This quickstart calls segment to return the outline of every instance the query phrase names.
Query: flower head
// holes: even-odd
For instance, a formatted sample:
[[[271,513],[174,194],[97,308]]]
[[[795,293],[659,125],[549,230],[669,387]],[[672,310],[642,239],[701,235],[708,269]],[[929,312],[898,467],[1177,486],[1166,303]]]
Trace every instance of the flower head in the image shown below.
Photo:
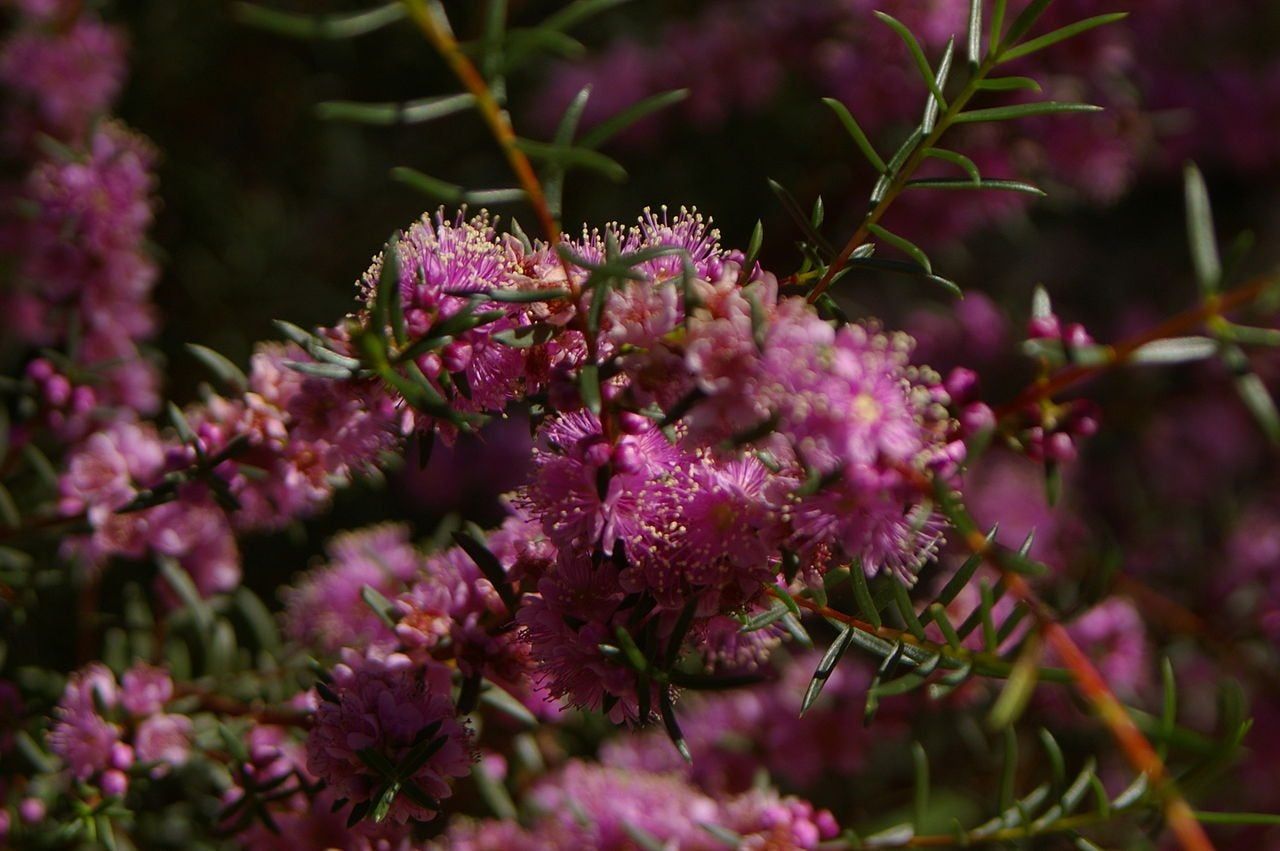
[[[350,649],[344,653],[344,662],[334,668],[331,688],[337,702],[321,701],[307,743],[307,769],[328,783],[338,795],[355,803],[370,801],[383,794],[384,778],[374,766],[382,762],[397,767],[407,759],[422,762],[403,782],[415,785],[416,792],[396,794],[390,806],[387,817],[401,824],[410,819],[425,821],[435,817],[439,808],[438,800],[451,796],[450,780],[470,773],[470,734],[454,713],[449,669],[432,662],[416,663],[402,654],[371,651],[361,656]],[[423,760],[418,753],[430,754]]]

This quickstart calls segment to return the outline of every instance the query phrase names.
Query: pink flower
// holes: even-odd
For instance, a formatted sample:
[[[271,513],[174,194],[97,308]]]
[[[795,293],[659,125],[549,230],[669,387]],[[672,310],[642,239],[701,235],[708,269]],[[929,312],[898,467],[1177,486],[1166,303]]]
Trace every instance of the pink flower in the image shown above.
[[[101,663],[94,663],[71,675],[54,714],[56,720],[48,736],[49,748],[62,759],[73,776],[80,780],[87,780],[112,766],[113,751],[121,740],[121,729],[103,717],[102,712],[114,709],[120,701],[120,691],[113,674]]]
[[[192,720],[184,715],[166,714],[155,714],[141,721],[134,735],[134,745],[137,759],[144,763],[160,763],[153,770],[153,776],[163,775],[169,768],[183,765],[190,756],[194,733]]]
[[[418,747],[435,748],[405,783],[414,783],[419,794],[438,801],[451,795],[450,780],[470,773],[470,733],[453,713],[450,670],[433,662],[418,665],[402,654],[371,652],[362,656],[349,650],[344,653],[344,662],[333,669],[332,690],[338,701],[321,701],[307,743],[307,768],[325,782],[339,795],[355,803],[372,801],[382,793],[383,779],[367,762],[366,752],[397,766]],[[392,804],[387,817],[400,824],[410,819],[425,821],[436,817],[440,804],[426,805],[418,795],[399,793]]]
[[[135,716],[146,716],[160,713],[168,701],[172,699],[174,692],[174,684],[167,670],[142,663],[137,663],[123,674],[121,681],[120,702],[125,711]]]

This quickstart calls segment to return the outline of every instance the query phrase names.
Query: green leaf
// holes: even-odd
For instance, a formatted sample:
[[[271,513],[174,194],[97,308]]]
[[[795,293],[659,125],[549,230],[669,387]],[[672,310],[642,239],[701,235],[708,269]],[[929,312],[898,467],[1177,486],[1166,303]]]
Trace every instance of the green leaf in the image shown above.
[[[1068,113],[1089,113],[1102,111],[1102,107],[1088,104],[1069,102],[1041,101],[1029,103],[964,111],[955,116],[954,122],[960,124],[1019,119],[1027,117]]]
[[[1041,16],[1053,0],[1032,0],[1015,19],[1003,36],[1002,44],[1012,46],[1017,44]],[[1005,55],[1002,50],[1001,55]]]
[[[867,230],[871,233],[904,253],[908,254],[926,273],[933,274],[932,266],[925,252],[913,243],[906,239],[893,233],[882,226],[873,223],[867,225]]]
[[[967,28],[967,58],[971,67],[976,68],[982,60],[982,10],[984,0],[970,0]]]
[[[352,828],[365,818],[372,806],[372,802],[368,800],[357,803],[353,805],[347,821],[347,827]]]
[[[303,39],[347,39],[374,32],[404,18],[406,10],[400,2],[393,2],[365,11],[346,14],[310,15],[287,13],[244,2],[237,2],[232,5],[233,16],[240,23],[287,37]]]
[[[1128,12],[1119,12],[1099,15],[1075,22],[1004,51],[999,55],[999,63],[1009,62],[1028,55],[1098,27],[1122,20],[1128,16]]]
[[[954,296],[962,297],[963,293],[961,289],[954,281],[929,272],[916,263],[886,258],[870,257],[851,259],[846,265],[852,268],[865,268],[873,270],[908,275],[926,280],[941,286]]]
[[[599,415],[602,409],[602,398],[598,364],[590,363],[584,365],[581,369],[579,379],[579,388],[584,406],[594,414]]]
[[[892,156],[886,166],[886,171],[879,179],[873,188],[870,198],[872,204],[879,204],[901,168],[924,137],[920,127],[916,127],[902,143]]]
[[[954,649],[960,649],[961,641],[947,614],[945,606],[936,602],[931,604],[927,612],[931,621],[938,626],[948,645]]]
[[[480,69],[484,78],[494,90],[494,95],[501,103],[505,98],[505,80],[503,76],[504,52],[504,38],[507,22],[508,0],[489,0],[485,5],[484,27],[480,45]]]
[[[692,764],[692,757],[685,739],[677,721],[669,689],[663,688],[660,693],[659,698],[660,711],[664,726],[670,739],[686,763]]]
[[[400,286],[401,270],[397,234],[393,233],[384,246],[373,308],[374,332],[381,335],[390,327],[398,344],[403,345],[405,334]]]
[[[923,830],[928,815],[929,785],[929,767],[927,755],[923,747],[919,742],[912,742],[912,753],[914,769],[914,782],[913,811],[915,824],[918,830]]]
[[[481,692],[479,702],[505,715],[527,729],[536,729],[540,723],[525,705],[503,688],[491,681],[487,681],[485,687]]]
[[[1165,656],[1161,661],[1162,701],[1162,709],[1160,719],[1160,735],[1161,743],[1159,748],[1162,758],[1167,748],[1165,744],[1171,737],[1176,727],[1177,707],[1177,698],[1176,683],[1172,663],[1169,657]]]
[[[191,613],[201,633],[207,633],[213,622],[213,615],[206,602],[201,596],[190,576],[175,559],[168,557],[161,557],[158,561],[159,570],[166,583],[172,588],[184,605]]]
[[[965,190],[976,189],[994,190],[1015,192],[1044,197],[1046,193],[1034,185],[1016,180],[992,179],[981,179],[976,183],[969,179],[929,178],[912,179],[906,183],[906,188],[923,189]]]
[[[328,121],[338,121],[381,126],[419,124],[464,111],[475,105],[475,97],[468,92],[401,102],[389,102],[373,103],[346,101],[327,101],[318,103],[314,109],[318,119]]]
[[[1051,299],[1046,288],[1042,285],[1037,285],[1033,291],[1033,296],[1030,313],[1032,319],[1046,319],[1052,316],[1053,312]]]
[[[1238,393],[1268,439],[1274,444],[1280,444],[1280,415],[1267,387],[1258,375],[1252,372],[1246,372],[1234,378]]]
[[[890,27],[905,43],[917,68],[933,97],[941,108],[946,108],[946,102],[930,64],[916,38],[905,25],[892,16],[880,11],[875,11],[874,15],[881,21]]]
[[[678,89],[661,93],[642,99],[598,124],[582,136],[579,143],[584,148],[595,149],[612,138],[646,117],[683,101],[689,96],[690,89]]]
[[[503,72],[509,73],[522,67],[540,54],[549,54],[560,58],[571,59],[580,58],[586,54],[586,47],[579,40],[561,32],[541,26],[530,28],[507,28],[503,40],[504,53],[500,66]],[[483,49],[485,42],[466,45],[470,52],[475,53]]]
[[[852,642],[854,627],[846,625],[841,630],[823,655],[811,679],[803,698],[800,713],[802,715],[809,710],[817,699],[836,665]]]
[[[372,809],[371,816],[375,824],[380,824],[385,820],[390,811],[395,799],[401,790],[401,784],[397,782],[388,784],[382,791]]]
[[[749,274],[752,267],[758,258],[763,242],[764,237],[762,220],[758,219],[752,231],[743,263],[743,268],[744,274]]]
[[[248,380],[245,374],[238,366],[221,354],[203,345],[188,343],[185,347],[191,354],[213,373],[218,380],[228,388],[238,393],[242,393],[248,386]]]
[[[938,115],[940,101],[936,98],[930,98],[926,103],[920,128],[922,132],[927,135],[933,132]],[[945,87],[950,70],[954,52],[955,41],[953,36],[948,43],[941,61],[937,75],[938,86],[939,90]]]
[[[1201,336],[1190,336],[1161,339],[1144,344],[1130,354],[1129,359],[1132,363],[1165,365],[1198,361],[1217,355],[1220,349],[1220,343],[1213,338]]]
[[[1060,790],[1065,782],[1065,760],[1060,746],[1048,729],[1040,728],[1038,734],[1047,756],[1050,765],[1052,782],[1051,790]]]
[[[1209,824],[1250,825],[1280,825],[1280,814],[1266,813],[1234,812],[1202,811],[1195,811],[1194,815],[1197,820]]]
[[[410,167],[398,166],[391,169],[390,174],[391,178],[412,188],[430,197],[444,202],[448,204],[460,204],[465,193],[462,186],[438,179]]]
[[[1042,90],[1041,85],[1034,79],[1024,76],[1009,76],[994,78],[985,78],[974,83],[974,88],[980,91],[1001,92],[1026,90],[1038,92]]]
[[[1188,163],[1184,169],[1184,189],[1188,238],[1194,270],[1201,292],[1206,295],[1216,293],[1221,285],[1222,271],[1211,208],[1207,189],[1202,173],[1194,164]]]
[[[568,150],[572,145],[573,139],[590,96],[592,86],[588,84],[582,87],[567,106],[558,124],[552,143],[554,148]],[[566,161],[562,159],[552,159],[549,164],[544,177],[544,189],[549,210],[557,220],[561,213],[564,181],[567,169]]]
[[[355,374],[351,368],[334,364],[287,360],[283,362],[286,367],[301,374],[332,380],[348,380]]]
[[[397,620],[394,616],[394,606],[384,595],[371,585],[365,584],[361,590],[361,599],[388,629],[394,629]]]
[[[246,587],[242,586],[236,590],[234,597],[235,604],[262,649],[273,653],[279,648],[280,642],[279,628],[275,619],[259,597]]]
[[[669,846],[644,829],[628,821],[623,821],[622,826],[625,832],[641,851],[666,851]]]
[[[627,0],[575,0],[542,21],[538,28],[559,31],[568,30],[585,20],[629,1]]]
[[[1224,322],[1219,331],[1220,336],[1230,341],[1247,345],[1254,345],[1272,347],[1280,346],[1280,329],[1245,326]]]
[[[961,154],[948,150],[936,148],[930,148],[925,151],[924,156],[943,160],[959,167],[964,170],[969,177],[973,187],[981,184],[982,178],[977,166],[971,159]]]
[[[1006,811],[1013,805],[1018,758],[1018,746],[1016,730],[1011,726],[1006,726],[1003,731],[1004,745],[1000,782],[999,805],[1001,811]]]
[[[666,652],[663,661],[663,668],[667,670],[671,669],[677,661],[685,638],[693,622],[696,613],[698,600],[693,596],[682,609],[670,634],[667,638]]]
[[[828,257],[836,256],[836,249],[822,234],[815,229],[809,216],[805,214],[797,201],[787,189],[772,179],[767,179],[768,186],[782,204],[783,208],[803,233],[806,239]]]
[[[894,594],[895,603],[901,617],[909,632],[919,640],[925,640],[925,635],[923,626],[915,612],[908,590],[905,584],[895,576],[890,576],[889,580]]]
[[[859,561],[855,561],[851,566],[850,571],[855,599],[859,610],[865,620],[877,629],[881,628],[882,623],[879,610],[872,599],[864,569]]]
[[[391,178],[432,198],[450,204],[497,205],[522,201],[527,197],[524,190],[517,187],[489,189],[468,190],[459,185],[438,179],[410,167],[398,166],[391,169],[390,174]]]
[[[1003,26],[1006,12],[1007,0],[995,0],[989,30],[989,51],[995,53],[1001,45],[1003,34]]]
[[[790,613],[784,602],[777,601],[770,608],[748,618],[740,629],[743,633],[755,631],[772,625]]]
[[[845,105],[837,99],[831,98],[821,99],[835,114],[860,150],[877,172],[883,174],[888,170],[884,161],[876,151],[872,143]]]
[[[742,836],[727,828],[717,825],[700,821],[699,826],[713,837],[724,844],[727,848],[738,849],[746,846],[746,839]]]
[[[988,715],[988,726],[994,730],[1004,729],[1013,725],[1024,711],[1033,693],[1038,679],[1041,647],[1034,633],[1026,642],[1013,667],[1003,689]],[[988,651],[992,652],[991,647],[995,642],[994,636],[989,636]],[[984,628],[987,621],[984,617]]]
[[[625,168],[615,160],[597,151],[582,147],[566,146],[558,146],[521,138],[515,142],[517,148],[532,158],[559,165],[566,170],[577,167],[596,172],[615,182],[624,182],[628,176]]]
[[[10,492],[6,486],[0,483],[0,519],[9,529],[17,529],[22,525],[21,516],[16,504]]]
[[[514,348],[527,348],[545,343],[551,339],[559,329],[541,322],[529,325],[516,327],[492,334],[491,338],[495,341]]]

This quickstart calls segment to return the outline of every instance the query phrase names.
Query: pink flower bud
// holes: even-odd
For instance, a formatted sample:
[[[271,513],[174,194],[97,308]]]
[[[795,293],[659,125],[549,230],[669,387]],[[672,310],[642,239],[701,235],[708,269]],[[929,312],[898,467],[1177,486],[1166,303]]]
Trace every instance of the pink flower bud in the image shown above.
[[[48,380],[55,372],[54,368],[48,360],[41,358],[33,360],[28,366],[26,370],[29,377],[38,382],[42,383]]]
[[[602,439],[594,442],[585,449],[584,455],[584,459],[590,466],[601,467],[608,463],[612,454],[612,447]]]
[[[134,758],[134,753],[133,749],[130,745],[120,742],[115,742],[111,748],[109,758],[109,763],[113,769],[126,770],[133,766]]]
[[[57,407],[62,407],[69,401],[72,388],[68,379],[61,375],[54,375],[45,382],[44,395],[47,402],[51,405]]]
[[[1073,323],[1067,327],[1063,338],[1069,347],[1076,349],[1087,347],[1094,344],[1094,340],[1082,324],[1077,323]]]
[[[443,363],[440,355],[435,352],[429,352],[418,359],[417,363],[419,367],[428,378],[435,378],[440,374],[443,368]]]
[[[990,407],[984,403],[976,402],[966,406],[961,414],[960,421],[964,434],[971,435],[996,426],[996,419],[994,413]]]
[[[614,449],[611,458],[614,469],[619,472],[625,474],[637,472],[642,465],[641,455],[633,440],[624,438]]]
[[[1044,456],[1049,460],[1061,463],[1069,463],[1077,457],[1077,449],[1070,435],[1063,432],[1058,432],[1049,437],[1044,446]]]
[[[452,373],[461,372],[467,369],[471,362],[474,348],[468,343],[460,342],[453,342],[444,347],[441,353],[441,360],[445,369]]]
[[[977,390],[979,383],[979,379],[977,373],[970,369],[963,367],[955,367],[948,376],[945,382],[945,387],[953,402],[962,403],[969,400]]]
[[[1033,317],[1028,324],[1028,339],[1059,339],[1061,335],[1061,327],[1057,316],[1053,314],[1042,317]]]
[[[129,782],[127,775],[117,769],[104,772],[99,782],[99,786],[104,795],[111,797],[123,797],[128,790]]]
[[[21,819],[28,824],[36,824],[42,821],[46,815],[47,809],[43,801],[37,798],[30,797],[21,801],[19,805],[19,814]]]
[[[634,412],[624,411],[618,415],[618,422],[621,428],[624,433],[633,435],[640,434],[649,429],[651,425],[651,420],[643,415]]]

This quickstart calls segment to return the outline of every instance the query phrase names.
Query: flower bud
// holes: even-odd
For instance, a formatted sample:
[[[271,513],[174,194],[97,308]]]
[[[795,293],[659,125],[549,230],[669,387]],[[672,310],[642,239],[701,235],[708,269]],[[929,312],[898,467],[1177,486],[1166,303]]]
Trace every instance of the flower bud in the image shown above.
[[[976,392],[979,385],[979,379],[977,373],[970,369],[963,367],[957,367],[950,372],[945,382],[945,387],[953,402],[958,403],[969,401]]]
[[[608,463],[612,454],[612,448],[604,439],[599,439],[590,444],[584,451],[584,459],[590,466],[601,467]]]
[[[964,435],[971,435],[992,428],[996,425],[995,414],[989,406],[980,402],[975,402],[966,406],[961,414],[960,421]]]
[[[1052,435],[1044,442],[1044,455],[1047,460],[1063,463],[1069,463],[1075,460],[1078,454],[1077,449],[1069,433],[1059,432]]]
[[[641,455],[633,440],[625,437],[613,450],[611,460],[614,468],[617,472],[625,474],[637,472],[641,468],[642,462]]]
[[[99,782],[99,786],[104,795],[111,797],[122,797],[126,794],[129,784],[128,777],[121,771],[112,769],[104,772]]]
[[[628,411],[622,411],[617,417],[619,425],[622,431],[627,434],[634,435],[640,434],[648,430],[651,425],[650,419],[641,414]]]
[[[1066,328],[1064,335],[1064,339],[1068,346],[1075,349],[1085,348],[1094,344],[1094,340],[1081,323],[1073,323]]]
[[[109,758],[109,763],[113,769],[126,770],[132,766],[134,761],[134,752],[131,746],[122,742],[115,742],[111,748]]]
[[[1028,324],[1028,338],[1033,340],[1040,339],[1059,339],[1061,335],[1061,327],[1057,316],[1053,314],[1041,317],[1033,317]]]
[[[445,346],[441,352],[441,360],[444,368],[451,373],[461,372],[467,369],[471,362],[474,348],[468,343],[456,341]]]
[[[42,800],[33,797],[29,797],[21,801],[18,809],[20,817],[26,824],[36,824],[42,821],[46,815],[47,809],[45,804]]]

